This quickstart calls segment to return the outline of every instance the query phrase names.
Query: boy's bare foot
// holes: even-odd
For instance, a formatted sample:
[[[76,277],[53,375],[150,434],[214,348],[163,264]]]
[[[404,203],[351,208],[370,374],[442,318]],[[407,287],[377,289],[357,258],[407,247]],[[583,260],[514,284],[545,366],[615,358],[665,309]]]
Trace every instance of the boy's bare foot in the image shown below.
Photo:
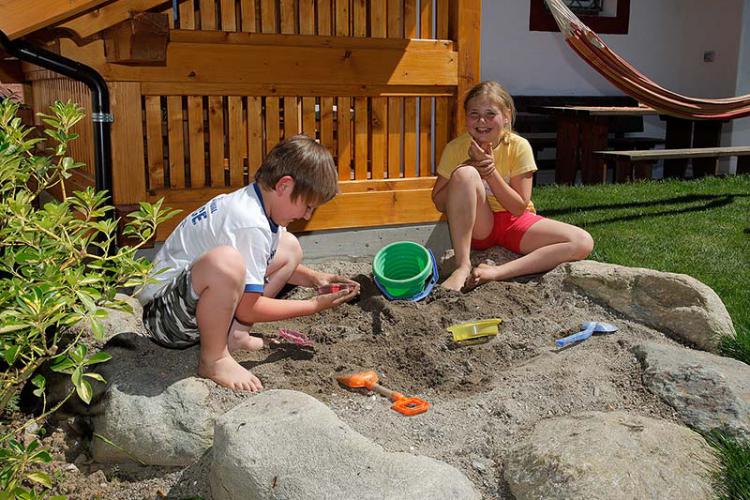
[[[463,267],[458,267],[441,285],[445,288],[457,291],[459,291],[463,288],[466,281],[470,276],[471,268],[470,266]]]
[[[251,335],[246,331],[235,329],[230,334],[227,341],[227,346],[230,353],[241,350],[246,351],[256,351],[260,350],[264,347],[265,343],[262,337]]]
[[[258,392],[262,390],[263,386],[259,379],[241,365],[229,355],[228,355],[213,361],[207,361],[200,359],[198,367],[198,374],[203,377],[208,378],[220,385],[231,389],[252,392]]]

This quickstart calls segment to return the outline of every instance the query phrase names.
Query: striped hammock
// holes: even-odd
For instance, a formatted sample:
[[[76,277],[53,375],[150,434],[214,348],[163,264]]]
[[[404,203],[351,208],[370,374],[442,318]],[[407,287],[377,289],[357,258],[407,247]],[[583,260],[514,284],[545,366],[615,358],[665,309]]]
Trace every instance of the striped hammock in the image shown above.
[[[645,76],[606,46],[598,35],[580,21],[562,0],[545,0],[569,46],[591,66],[614,85],[625,93],[635,98],[641,103],[651,107],[664,114],[690,119],[728,120],[750,115],[750,95],[729,98],[709,99],[692,98],[678,94],[660,86]]]

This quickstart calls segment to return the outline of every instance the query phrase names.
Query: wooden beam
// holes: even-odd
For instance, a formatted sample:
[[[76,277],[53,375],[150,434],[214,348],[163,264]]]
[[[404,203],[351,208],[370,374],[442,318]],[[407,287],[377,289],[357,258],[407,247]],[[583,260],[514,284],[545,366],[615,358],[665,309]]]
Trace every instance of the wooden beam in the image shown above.
[[[19,38],[34,31],[75,16],[80,13],[107,2],[107,0],[0,0],[0,28],[11,40]]]
[[[160,67],[146,66],[130,67],[105,63],[99,41],[79,48],[64,38],[61,42],[61,54],[91,66],[107,80],[116,81],[213,83],[227,82],[274,85],[306,82],[306,86],[322,84],[447,86],[456,85],[457,65],[456,53],[446,46],[436,47],[430,42],[425,42],[429,50],[380,49],[375,42],[389,42],[389,39],[371,40],[373,48],[294,47],[258,45],[222,45],[219,51],[215,44],[170,42],[167,49],[167,65]],[[412,41],[417,47],[420,41]]]
[[[303,82],[277,85],[246,83],[201,83],[179,82],[146,82],[142,84],[143,95],[239,95],[262,96],[269,95],[288,96],[292,95],[309,96],[351,96],[397,97],[414,96],[439,97],[452,97],[455,93],[455,86],[399,85],[364,85],[360,84],[342,85],[333,83],[319,84],[308,84]]]
[[[127,1],[116,1],[103,6],[60,24],[56,27],[72,31],[79,39],[85,39],[116,25],[130,18],[133,12],[144,12],[157,6],[167,3],[167,0],[129,0]]]
[[[458,48],[458,68],[457,77],[458,81],[457,96],[454,106],[455,126],[451,137],[454,137],[464,130],[465,118],[462,105],[463,95],[474,85],[480,81],[481,16],[482,0],[456,0],[456,37]]]

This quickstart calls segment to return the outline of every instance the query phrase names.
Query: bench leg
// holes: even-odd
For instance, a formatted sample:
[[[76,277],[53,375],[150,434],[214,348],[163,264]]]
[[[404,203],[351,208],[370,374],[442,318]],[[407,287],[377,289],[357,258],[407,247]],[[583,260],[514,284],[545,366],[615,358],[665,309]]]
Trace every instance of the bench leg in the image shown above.
[[[615,169],[614,174],[615,182],[628,182],[632,180],[632,166],[631,162],[629,158],[617,158],[615,161]]]
[[[586,122],[581,128],[581,146],[580,144],[581,178],[583,184],[594,184],[603,183],[606,178],[606,165],[605,160],[594,156],[594,151],[607,149],[608,121],[595,118]]]
[[[717,121],[696,121],[694,125],[693,147],[716,147],[720,145],[720,139],[722,126],[723,122]],[[694,178],[703,177],[707,175],[716,175],[718,166],[718,158],[706,157],[708,158],[694,158],[692,162]]]
[[[737,169],[736,174],[750,174],[750,156],[739,156],[737,162]]]
[[[558,184],[565,184],[572,185],[575,179],[577,164],[577,154],[579,146],[579,125],[578,121],[567,117],[559,117],[557,123],[556,150],[555,181]]]
[[[670,117],[665,117],[666,122],[665,145],[665,149],[672,149],[689,148],[692,146],[691,141],[693,121]],[[683,178],[687,167],[688,159],[670,159],[664,161],[664,178]]]
[[[651,179],[652,175],[653,160],[646,160],[634,163],[634,171],[633,176],[634,180]]]

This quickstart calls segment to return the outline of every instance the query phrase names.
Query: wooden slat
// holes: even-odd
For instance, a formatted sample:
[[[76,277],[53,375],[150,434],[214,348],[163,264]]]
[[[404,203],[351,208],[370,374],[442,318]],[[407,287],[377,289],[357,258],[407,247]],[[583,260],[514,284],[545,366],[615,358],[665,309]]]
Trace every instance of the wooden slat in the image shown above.
[[[270,90],[277,95],[295,95],[324,96],[339,95],[384,97],[437,96],[452,97],[455,93],[455,87],[449,86],[434,86],[420,85],[416,86],[386,85],[319,84],[309,83],[268,85],[270,84],[240,83],[231,82],[221,83],[158,82],[144,82],[142,86],[146,95],[225,95],[229,94],[240,95],[260,95],[266,93]]]
[[[436,38],[441,39],[449,39],[450,11],[450,0],[437,0],[436,11]]]
[[[276,0],[261,0],[261,33],[277,33],[277,25],[276,20],[277,16],[276,9]]]
[[[321,36],[329,36],[333,34],[332,25],[332,17],[331,0],[317,0],[318,18],[318,34]]]
[[[296,15],[295,0],[280,0],[279,9],[280,7],[280,28],[282,34],[292,34],[297,32],[296,27]]]
[[[404,25],[403,6],[403,0],[388,0],[387,9],[387,36],[390,38],[403,38]]]
[[[432,0],[428,0],[426,1],[422,0],[420,3],[420,38],[427,39],[433,38],[432,19]]]
[[[280,140],[280,114],[279,97],[266,97],[265,102],[265,116],[266,138],[266,155]]]
[[[386,0],[370,0],[370,22],[371,28],[370,33],[370,37],[375,38],[385,38],[387,33],[387,27]]]
[[[196,25],[194,0],[183,0],[179,7],[179,25],[180,29],[186,29],[190,30],[195,29]]]
[[[317,139],[316,126],[315,97],[302,97],[302,133],[314,139]]]
[[[244,185],[243,175],[244,169],[244,161],[247,156],[247,136],[245,128],[245,119],[243,112],[242,98],[238,96],[228,96],[228,112],[229,158],[230,186],[235,187],[239,187]]]
[[[173,11],[174,10],[170,7],[169,7],[162,10],[161,13],[166,15],[168,20],[168,24],[169,30],[174,30],[175,28],[175,19]]]
[[[205,158],[204,114],[203,98],[200,96],[188,96],[187,101],[188,123],[188,145],[191,183],[191,188],[202,188],[206,185]]]
[[[333,119],[333,107],[334,99],[331,97],[320,97],[320,140],[323,145],[333,153],[334,153],[333,126],[334,126]]]
[[[417,146],[416,123],[417,98],[404,98],[404,177],[417,177]]]
[[[184,140],[182,98],[181,96],[167,96],[167,103],[168,146],[169,156],[169,181],[170,187],[181,189],[185,187],[185,173]]]
[[[255,0],[240,0],[241,20],[241,31],[246,32],[253,33],[257,32],[256,4]]]
[[[211,186],[225,186],[224,163],[225,158],[224,135],[223,98],[219,96],[209,96],[208,101],[209,147],[209,162],[211,178]]]
[[[297,100],[297,97],[293,96],[283,97],[284,107],[284,138],[288,138],[299,133],[300,132],[299,119],[299,108]]]
[[[217,19],[216,7],[215,0],[200,0],[200,10],[201,30],[215,30],[217,27],[216,23]]]
[[[372,98],[371,101],[372,114],[371,119],[371,142],[372,146],[371,153],[372,162],[371,167],[371,179],[380,179],[385,178],[386,167],[386,163],[388,156],[388,143],[387,139],[388,121],[388,107],[387,98]]]
[[[12,40],[19,38],[27,34],[55,23],[73,17],[77,14],[96,7],[108,0],[5,0],[0,3],[0,29]]]
[[[355,128],[354,137],[355,135],[354,167],[355,179],[360,180],[368,178],[368,158],[369,154],[368,147],[369,138],[368,127],[369,123],[368,108],[368,98],[364,97],[355,97],[354,102],[355,117],[354,115]]]
[[[388,159],[387,170],[389,179],[399,178],[401,173],[401,153],[403,138],[401,131],[403,122],[403,99],[392,97],[388,99]]]
[[[149,181],[149,189],[158,189],[164,187],[164,172],[162,126],[162,114],[161,110],[160,97],[156,96],[146,96],[145,101],[146,127],[146,135]]]
[[[450,103],[448,98],[435,98],[435,166],[436,168],[443,151],[448,141],[452,120],[450,116]]]
[[[305,35],[315,35],[315,11],[314,0],[298,0],[299,10],[299,33]]]
[[[339,180],[348,180],[352,178],[351,165],[352,156],[351,109],[351,101],[349,97],[339,97],[337,100],[337,135]]]
[[[264,157],[263,150],[263,126],[262,97],[248,96],[248,116],[247,121],[248,127],[248,168],[249,178],[253,179],[255,173],[261,164]]]
[[[417,33],[417,5],[416,0],[404,0],[404,38],[409,39],[418,38]]]
[[[419,157],[419,177],[431,176],[432,147],[431,134],[431,121],[432,105],[431,98],[420,98]]]
[[[357,37],[367,37],[367,0],[353,0],[353,11],[352,15],[353,23],[353,27],[352,36]]]
[[[227,32],[233,32],[237,31],[237,18],[236,13],[235,0],[221,0],[221,30]]]
[[[129,205],[136,204],[146,198],[146,183],[144,161],[143,126],[141,103],[140,85],[136,83],[109,82],[111,113],[119,118],[112,124],[111,132],[112,138],[112,164],[113,200],[114,204]]]
[[[350,23],[349,0],[335,0],[335,32],[337,36],[343,36],[345,37],[350,35]]]

